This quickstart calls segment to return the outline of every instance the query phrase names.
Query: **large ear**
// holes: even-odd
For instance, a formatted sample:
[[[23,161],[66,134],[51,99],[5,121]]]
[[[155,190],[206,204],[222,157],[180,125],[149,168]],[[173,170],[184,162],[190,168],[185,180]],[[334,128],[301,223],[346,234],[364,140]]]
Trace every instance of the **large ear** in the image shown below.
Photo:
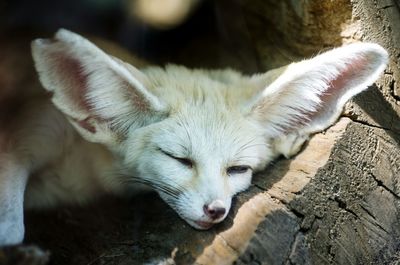
[[[55,35],[54,39],[37,39],[32,42],[32,52],[36,68],[39,74],[40,80],[45,89],[53,93],[52,101],[69,119],[81,135],[90,141],[109,144],[121,140],[127,130],[133,126],[139,127],[159,119],[167,109],[159,99],[149,92],[146,88],[146,77],[136,68],[108,55],[84,38],[67,30],[61,29]]]
[[[323,130],[332,125],[337,119],[341,113],[345,104],[350,98],[364,90],[376,80],[385,68],[388,58],[387,52],[380,46],[376,44],[358,43],[335,49],[321,54],[309,60],[302,61],[288,66],[284,72],[258,95],[252,105],[250,116],[261,123],[270,137],[280,137],[284,135],[298,135],[305,138],[310,134]]]

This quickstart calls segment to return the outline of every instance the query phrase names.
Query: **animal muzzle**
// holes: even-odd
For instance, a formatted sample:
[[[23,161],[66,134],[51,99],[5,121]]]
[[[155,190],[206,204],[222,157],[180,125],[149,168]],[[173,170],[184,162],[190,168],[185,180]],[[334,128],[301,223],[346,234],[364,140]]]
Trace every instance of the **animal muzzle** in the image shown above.
[[[215,200],[208,204],[204,204],[203,209],[205,215],[213,221],[216,221],[224,217],[227,211],[225,204],[220,200]]]

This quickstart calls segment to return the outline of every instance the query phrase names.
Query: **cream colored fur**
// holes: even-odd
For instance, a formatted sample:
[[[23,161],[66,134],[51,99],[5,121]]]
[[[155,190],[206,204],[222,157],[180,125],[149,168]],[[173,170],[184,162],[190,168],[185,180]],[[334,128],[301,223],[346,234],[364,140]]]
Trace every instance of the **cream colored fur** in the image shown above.
[[[7,132],[14,137],[0,158],[0,245],[20,243],[23,238],[23,207],[50,207],[62,203],[85,203],[105,193],[121,194],[146,187],[152,188],[186,221],[195,228],[205,229],[223,220],[229,212],[232,196],[249,187],[253,172],[263,169],[270,161],[280,155],[290,156],[296,153],[311,134],[323,130],[333,124],[339,116],[345,103],[354,95],[364,90],[376,80],[386,66],[387,52],[377,44],[354,44],[327,52],[313,58],[262,74],[246,76],[232,70],[193,70],[180,66],[150,67],[138,69],[105,53],[83,37],[66,30],[59,30],[52,40],[37,39],[32,44],[33,58],[43,87],[51,93],[52,103],[46,99],[32,102],[15,120],[15,126]]]

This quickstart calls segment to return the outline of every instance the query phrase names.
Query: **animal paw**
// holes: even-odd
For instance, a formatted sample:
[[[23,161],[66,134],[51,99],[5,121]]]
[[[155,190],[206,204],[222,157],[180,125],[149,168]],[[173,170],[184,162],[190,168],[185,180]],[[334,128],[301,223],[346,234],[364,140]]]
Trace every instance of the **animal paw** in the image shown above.
[[[9,246],[0,248],[0,265],[44,265],[48,264],[49,260],[50,252],[41,250],[39,247],[30,245],[29,246],[25,245],[16,245],[14,246]]]
[[[309,135],[300,135],[296,133],[292,133],[290,134],[284,135],[273,140],[272,146],[277,155],[283,155],[284,157],[289,158],[297,154],[301,149],[305,142],[309,139]]]

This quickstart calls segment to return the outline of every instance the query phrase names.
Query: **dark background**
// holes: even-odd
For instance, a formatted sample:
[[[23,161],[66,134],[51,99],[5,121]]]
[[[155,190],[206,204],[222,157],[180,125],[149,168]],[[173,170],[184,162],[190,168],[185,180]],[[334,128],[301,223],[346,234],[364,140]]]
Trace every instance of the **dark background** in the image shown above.
[[[217,67],[228,66],[248,72],[253,72],[259,68],[255,57],[254,46],[250,39],[246,37],[247,33],[240,33],[231,25],[240,23],[241,30],[246,31],[247,26],[243,19],[243,11],[238,0],[229,1],[228,5],[223,4],[224,1],[202,0],[184,21],[172,27],[165,29],[156,28],[137,18],[129,12],[129,0],[62,0],[58,1],[48,0],[7,0],[0,4],[0,28],[2,35],[6,38],[14,34],[23,33],[35,36],[43,35],[49,36],[62,27],[85,35],[100,37],[115,42],[124,47],[136,55],[155,63],[180,63],[195,67]],[[240,56],[237,49],[245,50],[247,63],[227,63],[225,58],[227,53],[233,57]]]

